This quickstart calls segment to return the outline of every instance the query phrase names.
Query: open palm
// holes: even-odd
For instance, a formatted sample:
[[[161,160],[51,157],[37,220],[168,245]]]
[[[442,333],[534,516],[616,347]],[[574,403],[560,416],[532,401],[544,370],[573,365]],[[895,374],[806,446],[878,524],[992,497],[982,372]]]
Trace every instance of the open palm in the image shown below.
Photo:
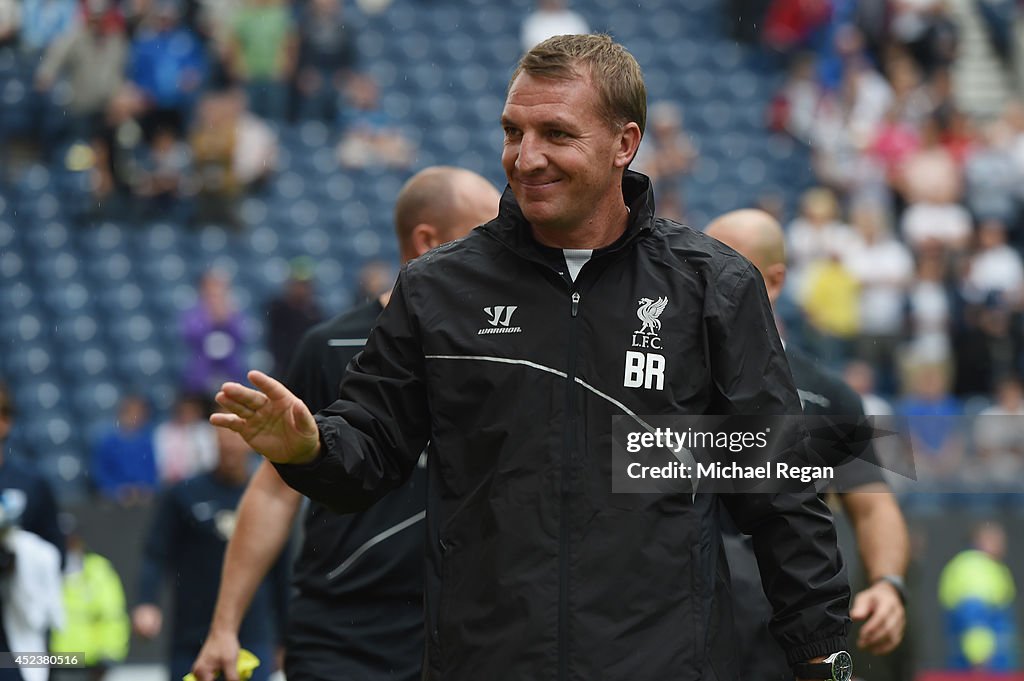
[[[305,463],[314,459],[319,452],[319,436],[315,420],[306,405],[279,382],[260,371],[250,371],[248,377],[255,389],[232,382],[225,383],[214,399],[228,412],[211,415],[210,421],[213,425],[231,430],[240,434],[253,449],[274,463]]]

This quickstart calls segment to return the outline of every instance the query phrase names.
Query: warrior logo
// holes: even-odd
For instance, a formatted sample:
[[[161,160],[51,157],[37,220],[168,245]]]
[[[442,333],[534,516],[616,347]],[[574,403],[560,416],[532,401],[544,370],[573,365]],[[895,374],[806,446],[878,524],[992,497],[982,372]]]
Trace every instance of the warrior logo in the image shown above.
[[[519,306],[495,306],[483,308],[491,328],[486,327],[478,330],[479,335],[518,333],[522,331],[521,327],[517,326],[510,326],[512,317]]]

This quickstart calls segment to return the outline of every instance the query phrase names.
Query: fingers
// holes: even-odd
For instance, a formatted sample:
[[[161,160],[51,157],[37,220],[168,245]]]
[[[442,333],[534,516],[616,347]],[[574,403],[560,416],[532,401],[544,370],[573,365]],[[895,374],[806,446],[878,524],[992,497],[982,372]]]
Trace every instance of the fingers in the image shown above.
[[[293,394],[281,383],[270,376],[257,370],[252,370],[247,375],[250,382],[271,400],[276,400],[284,398],[293,397]]]
[[[897,596],[884,590],[872,589],[860,593],[855,600],[855,605],[850,617],[854,617],[854,610],[857,610],[858,619],[867,618],[860,630],[857,646],[876,654],[882,654],[891,651],[902,641],[905,625],[905,612],[902,604]]]
[[[866,592],[862,592],[857,594],[854,599],[853,604],[850,610],[850,618],[855,621],[860,621],[867,618],[871,612],[873,604],[870,594]]]
[[[217,676],[217,671],[211,668],[204,663],[201,663],[197,661],[192,668],[192,673],[195,677],[197,681],[214,681]]]
[[[228,411],[245,419],[251,418],[257,412],[245,404],[229,397],[225,392],[221,391],[216,394],[214,400],[221,406]]]
[[[902,640],[905,622],[902,616],[898,614],[894,614],[881,622],[875,631],[867,636],[862,633],[858,640],[859,647],[873,654],[887,654],[896,648]]]
[[[223,673],[225,679],[232,681],[238,681],[237,670],[236,665],[232,664],[229,660],[223,659],[219,656],[216,656],[212,659],[208,660],[198,659],[193,666],[192,671],[197,681],[214,681]]]
[[[223,395],[225,400],[231,403],[239,405],[252,411],[256,411],[266,405],[269,400],[269,396],[258,390],[255,390],[234,382],[224,383],[221,390],[217,395],[218,399]],[[227,408],[231,408],[219,399],[217,401]]]
[[[250,388],[235,382],[227,382],[223,384],[221,390],[215,397],[216,401],[227,409],[245,418],[262,409],[268,402],[290,398],[294,398],[293,394],[281,383],[270,376],[257,370],[252,370],[246,375],[256,389]]]
[[[246,424],[244,419],[234,414],[220,413],[215,413],[210,416],[209,420],[212,425],[229,429],[235,432],[241,433]]]

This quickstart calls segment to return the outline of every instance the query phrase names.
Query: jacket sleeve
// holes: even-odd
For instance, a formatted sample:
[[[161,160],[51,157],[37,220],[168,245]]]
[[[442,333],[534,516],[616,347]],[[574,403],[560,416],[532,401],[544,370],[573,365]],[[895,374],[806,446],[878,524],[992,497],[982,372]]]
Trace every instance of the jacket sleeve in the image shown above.
[[[849,625],[848,615],[850,592],[846,572],[838,548],[832,516],[826,504],[813,492],[770,491],[742,494],[723,494],[721,498],[742,531],[751,535],[764,589],[774,611],[769,627],[791,664],[844,649]],[[705,315],[712,374],[721,414],[766,415],[800,415],[800,403],[775,325],[764,284],[755,268],[744,261],[737,260],[727,265],[707,293]],[[801,446],[806,435],[801,426],[793,435],[793,446]]]
[[[378,320],[378,325],[371,333],[365,348],[350,364],[341,382],[339,399],[316,415],[321,441],[321,455],[311,463],[302,465],[276,465],[281,477],[295,489],[338,512],[347,513],[363,511],[406,480],[411,473],[429,437],[430,422],[424,378],[424,359],[417,327],[410,310],[408,294],[408,268],[399,277],[389,304]]]

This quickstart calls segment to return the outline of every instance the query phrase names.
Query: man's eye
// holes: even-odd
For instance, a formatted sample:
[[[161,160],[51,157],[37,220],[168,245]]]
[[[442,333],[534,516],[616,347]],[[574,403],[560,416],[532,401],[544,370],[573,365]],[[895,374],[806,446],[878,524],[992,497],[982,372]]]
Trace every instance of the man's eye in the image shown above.
[[[510,127],[504,127],[504,133],[506,138],[513,138],[518,136],[519,132],[517,129]]]
[[[559,130],[552,130],[548,133],[551,138],[560,139],[566,138],[569,136],[566,132]]]

